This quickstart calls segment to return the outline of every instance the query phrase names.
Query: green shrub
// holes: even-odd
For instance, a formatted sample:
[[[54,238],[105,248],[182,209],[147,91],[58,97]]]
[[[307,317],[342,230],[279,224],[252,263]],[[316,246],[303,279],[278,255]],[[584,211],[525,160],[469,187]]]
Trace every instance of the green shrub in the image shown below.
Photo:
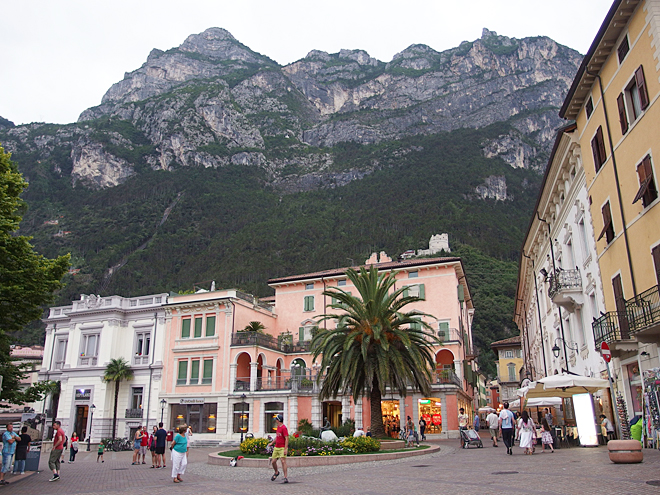
[[[308,419],[304,418],[303,418],[298,421],[298,431],[302,433],[303,435],[312,436],[311,433],[313,429],[313,426]]]
[[[351,437],[352,438],[347,438],[339,442],[339,445],[345,449],[350,450],[355,453],[376,452],[380,450],[380,442],[372,437],[359,437],[355,438]]]
[[[240,450],[245,454],[264,454],[269,441],[264,438],[249,438],[240,443]]]
[[[332,428],[332,431],[339,437],[351,437],[355,429],[355,423],[352,419],[347,419],[341,426],[336,428]]]

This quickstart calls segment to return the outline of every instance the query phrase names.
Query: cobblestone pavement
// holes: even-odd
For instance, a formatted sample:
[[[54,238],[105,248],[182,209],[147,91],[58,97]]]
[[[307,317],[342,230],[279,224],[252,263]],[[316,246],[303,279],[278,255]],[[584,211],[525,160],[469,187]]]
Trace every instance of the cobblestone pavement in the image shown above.
[[[215,449],[192,449],[183,484],[172,484],[170,468],[158,470],[150,469],[148,465],[131,466],[131,452],[105,453],[105,464],[96,463],[96,453],[80,452],[75,463],[62,465],[62,480],[50,483],[48,469],[33,475],[9,476],[10,485],[0,486],[0,495],[51,494],[155,495],[176,493],[187,494],[211,493],[226,494],[347,494],[403,494],[411,490],[418,494],[449,493],[453,495],[496,494],[660,494],[660,486],[648,485],[647,481],[660,481],[660,452],[646,449],[643,464],[623,465],[611,464],[605,447],[587,449],[579,448],[558,450],[553,454],[547,453],[525,456],[517,446],[513,456],[507,456],[505,448],[458,449],[455,441],[440,441],[441,452],[407,459],[320,467],[290,469],[289,474],[290,484],[283,485],[280,478],[275,482],[270,481],[271,472],[263,469],[235,468],[206,464],[206,455]],[[42,459],[41,468],[47,468],[47,460]]]

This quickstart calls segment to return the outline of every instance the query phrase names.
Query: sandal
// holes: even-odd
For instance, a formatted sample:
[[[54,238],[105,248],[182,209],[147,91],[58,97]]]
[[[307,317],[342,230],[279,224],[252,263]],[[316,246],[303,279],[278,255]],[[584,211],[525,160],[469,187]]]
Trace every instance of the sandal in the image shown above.
[[[180,483],[181,481],[175,478],[173,481],[175,483]]]
[[[278,477],[280,473],[278,472],[277,472],[271,477],[271,481],[275,481],[277,477]]]

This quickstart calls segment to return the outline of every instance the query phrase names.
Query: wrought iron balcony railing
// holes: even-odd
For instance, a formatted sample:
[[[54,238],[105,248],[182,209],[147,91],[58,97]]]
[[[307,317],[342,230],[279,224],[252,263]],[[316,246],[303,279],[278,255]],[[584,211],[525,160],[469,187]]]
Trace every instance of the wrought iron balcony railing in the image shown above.
[[[602,342],[612,343],[618,341],[630,339],[629,324],[628,316],[627,312],[609,312],[597,319],[592,324],[596,346],[599,347]]]
[[[459,387],[462,387],[461,381],[453,370],[438,370],[433,373],[433,384],[453,384]]]
[[[128,408],[130,409],[126,409],[125,416],[125,418],[142,418],[143,416],[143,409],[141,408]]]
[[[626,305],[630,326],[630,333],[635,334],[649,327],[660,325],[660,297],[659,286],[655,286],[626,301]]]
[[[572,269],[568,270],[558,269],[549,277],[549,294],[550,298],[554,298],[554,296],[565,290],[581,290],[582,284],[580,273],[578,269]]]

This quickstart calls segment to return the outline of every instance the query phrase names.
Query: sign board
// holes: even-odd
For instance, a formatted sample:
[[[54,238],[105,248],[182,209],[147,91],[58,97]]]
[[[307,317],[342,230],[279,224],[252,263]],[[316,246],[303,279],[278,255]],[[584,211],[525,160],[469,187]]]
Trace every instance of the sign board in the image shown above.
[[[75,392],[75,399],[76,401],[89,400],[91,399],[91,389],[76,389]]]
[[[195,404],[204,404],[206,399],[202,398],[181,398],[179,403],[182,404],[186,405]]]
[[[601,354],[604,360],[608,363],[611,361],[611,352],[609,346],[606,342],[602,342],[601,345]]]

